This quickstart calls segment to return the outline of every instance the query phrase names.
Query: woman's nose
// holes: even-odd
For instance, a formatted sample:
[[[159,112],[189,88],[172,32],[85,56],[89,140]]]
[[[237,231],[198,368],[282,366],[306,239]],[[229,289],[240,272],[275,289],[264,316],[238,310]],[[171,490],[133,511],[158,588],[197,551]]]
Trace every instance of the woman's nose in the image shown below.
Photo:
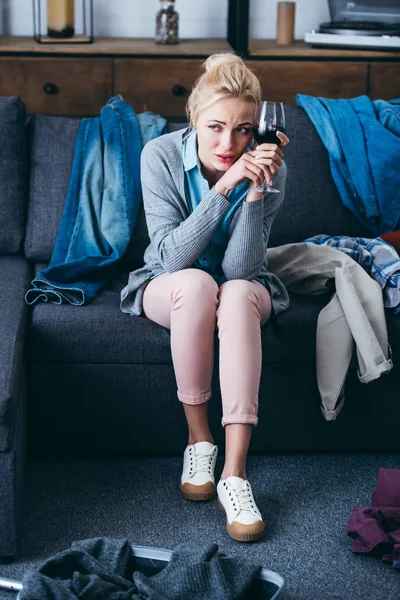
[[[224,150],[228,150],[232,148],[233,142],[233,137],[231,132],[224,132],[222,136],[222,138],[221,143],[224,149]]]

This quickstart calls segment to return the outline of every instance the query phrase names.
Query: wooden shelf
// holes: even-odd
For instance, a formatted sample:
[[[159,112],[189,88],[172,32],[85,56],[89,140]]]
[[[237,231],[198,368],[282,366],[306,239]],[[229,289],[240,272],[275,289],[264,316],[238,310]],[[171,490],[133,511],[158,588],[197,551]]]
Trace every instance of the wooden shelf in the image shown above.
[[[194,56],[205,57],[216,52],[234,52],[233,47],[223,38],[183,39],[178,45],[158,45],[150,38],[120,38],[98,37],[92,44],[62,43],[40,44],[31,37],[23,36],[0,36],[0,54],[27,54],[31,55],[52,54],[106,56],[128,55],[133,56]],[[400,59],[400,52],[384,51],[323,48],[314,48],[300,40],[289,46],[277,45],[274,40],[252,39],[249,43],[249,58],[290,59],[312,58],[317,59],[359,59],[363,60],[376,59]]]
[[[303,41],[296,41],[293,45],[287,46],[277,45],[274,40],[252,39],[249,42],[249,58],[260,57],[274,59],[288,59],[315,58],[316,60],[325,58],[334,59],[342,59],[346,58],[367,60],[372,59],[391,59],[396,58],[400,61],[400,52],[368,50],[358,50],[326,48],[314,48]]]
[[[145,55],[158,56],[194,56],[205,57],[219,51],[225,52],[234,50],[225,39],[185,39],[176,45],[158,45],[150,38],[96,38],[93,43],[79,44],[55,43],[49,44],[36,42],[32,37],[10,36],[0,36],[0,54],[27,54],[31,55],[44,54],[63,54],[68,55],[75,54],[94,56],[113,56],[120,55],[141,56]]]
[[[224,39],[187,39],[174,46],[158,45],[151,39],[97,37],[92,44],[62,43],[40,44],[31,37],[0,36],[0,96],[20,96],[24,101],[30,114],[91,116],[97,114],[111,96],[121,94],[139,113],[148,110],[169,117],[184,117],[187,98],[197,77],[202,73],[202,64],[207,56],[216,52],[234,52],[232,46]],[[365,94],[372,98],[389,99],[400,96],[400,53],[371,51],[312,48],[301,40],[290,46],[277,46],[274,40],[252,40],[247,63],[260,80],[268,98],[295,104],[297,93],[334,98],[349,98]]]

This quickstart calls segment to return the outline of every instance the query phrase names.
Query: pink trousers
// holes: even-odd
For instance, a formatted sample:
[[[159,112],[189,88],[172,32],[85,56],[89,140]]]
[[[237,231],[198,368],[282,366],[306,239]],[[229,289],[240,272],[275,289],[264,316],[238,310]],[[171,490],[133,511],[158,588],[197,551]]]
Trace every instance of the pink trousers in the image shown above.
[[[181,402],[194,405],[210,400],[213,367],[214,333],[217,325],[220,344],[220,385],[223,409],[222,426],[232,423],[246,423],[258,425],[258,396],[262,362],[261,327],[269,319],[271,312],[271,299],[268,291],[259,281],[235,280],[227,281],[219,287],[210,275],[200,269],[187,269],[172,273],[165,273],[151,280],[144,291],[143,310],[146,317],[162,326],[171,329],[171,350],[178,390],[177,395]]]

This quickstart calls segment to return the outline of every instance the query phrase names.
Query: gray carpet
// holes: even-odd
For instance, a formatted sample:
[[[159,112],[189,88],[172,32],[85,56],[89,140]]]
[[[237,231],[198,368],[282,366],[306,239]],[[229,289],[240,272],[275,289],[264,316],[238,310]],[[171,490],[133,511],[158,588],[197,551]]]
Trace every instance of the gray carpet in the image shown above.
[[[379,467],[400,468],[400,454],[315,454],[271,455],[250,456],[248,460],[248,474],[257,502],[266,522],[267,535],[260,543],[240,544],[230,539],[225,530],[223,513],[219,510],[216,502],[192,503],[184,500],[179,494],[178,485],[181,469],[181,457],[67,461],[36,461],[29,464],[24,509],[23,530],[20,555],[14,564],[0,566],[1,575],[17,579],[48,557],[67,548],[73,540],[104,536],[129,539],[133,544],[172,548],[183,541],[216,542],[222,551],[233,556],[244,556],[281,574],[286,580],[285,600],[400,600],[400,571],[381,562],[379,558],[355,555],[350,550],[352,540],[345,532],[353,507],[370,505],[370,494],[375,490]],[[16,598],[14,593],[0,592],[0,600]],[[217,475],[221,473],[222,463],[218,458]]]

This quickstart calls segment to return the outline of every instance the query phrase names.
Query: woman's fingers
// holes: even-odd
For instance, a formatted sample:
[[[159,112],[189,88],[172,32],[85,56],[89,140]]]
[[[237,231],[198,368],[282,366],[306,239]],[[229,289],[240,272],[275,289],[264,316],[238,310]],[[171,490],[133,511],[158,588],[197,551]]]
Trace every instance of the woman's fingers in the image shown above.
[[[282,164],[284,156],[281,148],[285,146],[289,143],[289,138],[282,132],[278,131],[277,134],[281,142],[280,148],[277,144],[261,144],[253,150],[242,155],[241,160],[244,168],[243,176],[251,180],[257,187],[262,184],[264,180],[271,184],[272,176],[278,172]]]
[[[279,171],[282,161],[281,159],[276,159],[274,160],[270,159],[266,159],[259,157],[261,158],[256,159],[256,163],[260,165],[262,165],[263,168],[268,167],[268,168],[272,174],[274,174]]]
[[[259,185],[265,180],[268,182],[270,182],[272,175],[271,171],[268,165],[263,165],[257,162],[253,158],[246,156],[245,163],[247,170],[255,175],[260,182],[255,185]],[[253,177],[248,177],[251,179],[254,181]]]
[[[272,153],[261,152],[259,153],[255,152],[250,158],[256,164],[260,164],[267,165],[274,163],[281,167],[283,160],[279,155]]]
[[[281,141],[281,146],[279,147],[283,147],[288,145],[290,141],[288,137],[282,132],[281,131],[277,131],[276,135]]]
[[[259,154],[256,153],[256,157],[249,157],[250,160],[256,165],[261,167],[264,172],[265,178],[269,181],[268,177],[270,177],[278,171],[282,162],[281,158],[274,155],[274,158],[266,158],[266,153],[264,152]],[[249,153],[245,156],[247,156],[251,153]]]
[[[246,153],[254,158],[258,156],[262,156],[266,158],[270,158],[279,157],[282,161],[284,156],[282,150],[275,144],[264,144],[259,146],[253,151]]]
[[[251,160],[247,157],[243,157],[243,161],[245,169],[245,176],[252,181],[256,186],[260,186],[264,179],[264,174],[262,168],[258,166]]]
[[[277,155],[268,156],[263,153],[256,154],[254,158],[256,164],[263,164],[268,166],[269,165],[274,163],[279,167],[281,166],[283,161],[281,157]]]

